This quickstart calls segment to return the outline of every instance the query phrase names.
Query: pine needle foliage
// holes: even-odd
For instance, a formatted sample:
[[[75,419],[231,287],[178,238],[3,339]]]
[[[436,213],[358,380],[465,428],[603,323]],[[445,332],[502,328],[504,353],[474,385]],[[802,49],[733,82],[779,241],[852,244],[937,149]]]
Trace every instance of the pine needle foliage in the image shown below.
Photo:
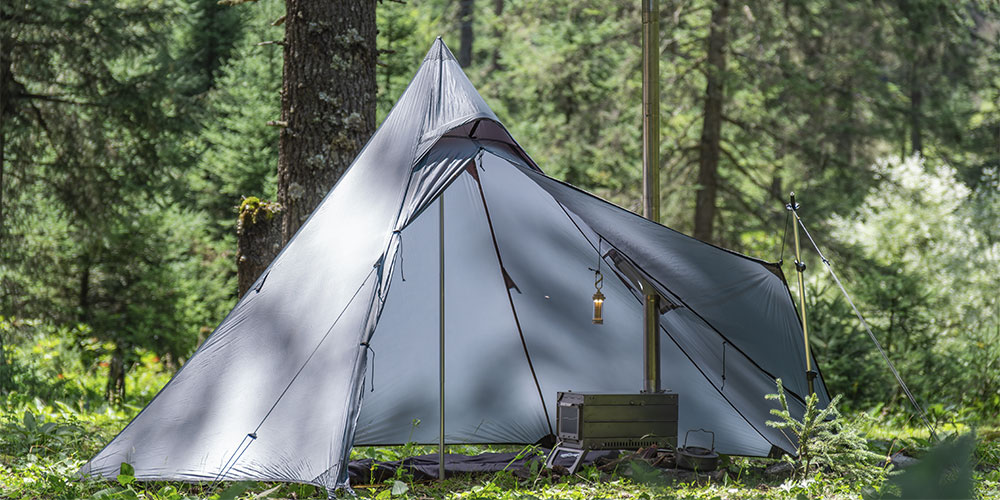
[[[829,472],[852,481],[858,481],[868,484],[881,482],[887,471],[878,464],[886,458],[868,449],[862,421],[845,419],[837,408],[842,396],[836,395],[826,408],[819,408],[817,395],[811,394],[805,400],[805,408],[801,419],[796,419],[790,412],[782,382],[780,377],[777,381],[777,393],[765,395],[766,400],[778,400],[781,409],[771,409],[770,413],[780,419],[776,421],[767,421],[768,426],[793,433],[797,441],[796,458],[785,454],[783,458],[794,465],[796,477],[804,479],[814,471]],[[862,414],[859,419],[867,418]]]

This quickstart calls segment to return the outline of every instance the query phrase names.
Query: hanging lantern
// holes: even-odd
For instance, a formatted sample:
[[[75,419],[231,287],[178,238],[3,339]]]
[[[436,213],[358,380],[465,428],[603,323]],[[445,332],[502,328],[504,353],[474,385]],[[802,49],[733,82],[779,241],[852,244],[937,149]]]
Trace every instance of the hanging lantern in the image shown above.
[[[603,282],[603,276],[599,271],[595,271],[595,285],[596,291],[593,297],[594,311],[593,320],[593,324],[603,324],[603,304],[605,297],[601,290]]]

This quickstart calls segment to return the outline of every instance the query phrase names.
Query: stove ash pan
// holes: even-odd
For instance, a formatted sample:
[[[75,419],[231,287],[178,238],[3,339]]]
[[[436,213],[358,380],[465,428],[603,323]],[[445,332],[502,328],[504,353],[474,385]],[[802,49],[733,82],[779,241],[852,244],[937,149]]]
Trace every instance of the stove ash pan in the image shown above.
[[[673,450],[677,445],[678,395],[673,393],[640,394],[619,394],[572,392],[559,392],[557,398],[557,418],[558,436],[563,446],[591,450],[613,449],[617,450],[636,449],[654,446]]]

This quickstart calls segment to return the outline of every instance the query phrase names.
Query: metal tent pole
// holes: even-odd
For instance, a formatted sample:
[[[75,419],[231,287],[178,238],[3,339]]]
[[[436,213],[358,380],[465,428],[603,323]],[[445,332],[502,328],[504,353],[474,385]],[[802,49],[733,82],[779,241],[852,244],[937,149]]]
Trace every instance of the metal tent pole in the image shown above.
[[[439,414],[440,418],[439,429],[439,481],[444,481],[445,477],[445,238],[444,234],[445,228],[444,191],[439,197],[439,326]]]
[[[802,229],[833,279],[856,315],[859,321],[874,344],[899,385],[906,395],[930,433],[933,440],[937,441],[938,437],[933,427],[928,420],[924,411],[908,388],[862,314],[833,269],[832,265],[822,252],[797,213],[797,205],[792,204],[785,207],[795,207],[790,209],[795,219],[792,223],[797,223]],[[814,370],[812,377],[816,376]]]
[[[804,351],[806,366],[806,372],[809,394],[815,394],[814,387],[814,380],[817,373],[812,369],[809,345],[804,286],[804,271],[806,267],[800,256],[800,241],[799,237],[798,224],[793,224],[793,229],[795,249],[795,266],[797,273],[798,292],[800,305],[800,311],[804,344]],[[790,195],[790,203],[785,207],[798,219],[797,210],[799,207],[795,200],[795,194],[793,191]]]
[[[642,0],[643,58],[643,197],[644,217],[655,222],[659,222],[660,201],[659,184],[659,14],[659,0]],[[644,290],[644,393],[660,393],[659,324],[659,295],[653,290]]]

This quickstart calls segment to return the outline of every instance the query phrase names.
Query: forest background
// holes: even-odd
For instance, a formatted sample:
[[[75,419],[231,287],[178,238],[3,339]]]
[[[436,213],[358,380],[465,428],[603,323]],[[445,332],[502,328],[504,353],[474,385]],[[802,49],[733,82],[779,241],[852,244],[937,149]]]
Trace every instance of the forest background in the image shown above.
[[[661,1],[661,223],[750,256],[784,262],[785,276],[793,276],[785,203],[789,191],[797,191],[803,217],[906,381],[936,422],[997,423],[1000,418],[1000,5],[990,0],[903,0],[882,2],[817,0]],[[2,3],[0,95],[0,393],[11,408],[27,399],[143,404],[156,390],[139,378],[176,371],[237,301],[237,217],[244,197],[279,200],[278,149],[281,120],[283,1],[219,2],[213,0],[40,0]],[[431,0],[377,4],[375,123],[384,119],[438,34],[455,50],[468,76],[513,135],[545,172],[635,211],[641,210],[641,24],[639,2],[595,0]],[[807,250],[806,297],[813,346],[830,391],[844,396],[847,408],[912,418],[908,403],[815,253]]]

